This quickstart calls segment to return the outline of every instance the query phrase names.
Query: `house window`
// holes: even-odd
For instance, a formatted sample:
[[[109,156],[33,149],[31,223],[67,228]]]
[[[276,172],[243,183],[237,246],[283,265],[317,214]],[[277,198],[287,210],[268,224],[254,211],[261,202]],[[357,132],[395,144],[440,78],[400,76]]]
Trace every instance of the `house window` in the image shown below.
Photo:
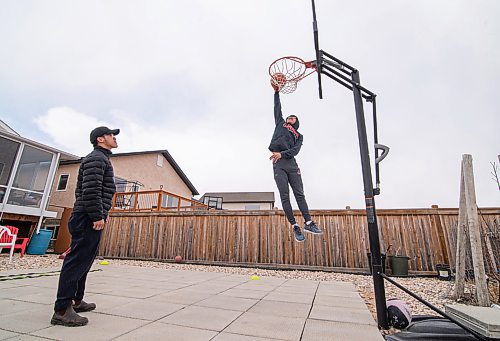
[[[222,210],[223,198],[224,197],[217,197],[205,196],[203,202],[204,204],[208,206],[208,208],[214,208],[218,210]]]
[[[245,205],[245,210],[260,210],[260,205],[258,204],[248,204],[250,205]]]
[[[164,158],[162,154],[158,154],[157,157],[157,166],[162,167],[163,167]]]
[[[58,186],[57,187],[57,191],[66,191],[69,177],[69,174],[61,174],[59,178]]]
[[[0,137],[0,151],[1,149],[0,158],[0,203],[2,203],[12,171],[19,148],[20,144],[11,140]]]
[[[41,202],[47,181],[53,157],[52,153],[46,152],[27,145],[25,145],[8,200],[8,204],[31,207],[40,207]]]

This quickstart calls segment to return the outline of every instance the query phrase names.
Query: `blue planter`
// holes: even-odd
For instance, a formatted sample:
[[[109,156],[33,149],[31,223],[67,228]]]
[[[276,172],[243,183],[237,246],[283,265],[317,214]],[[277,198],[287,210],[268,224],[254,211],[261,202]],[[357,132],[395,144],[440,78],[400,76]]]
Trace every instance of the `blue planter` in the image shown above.
[[[40,229],[38,234],[34,233],[31,238],[30,242],[27,249],[26,253],[32,255],[44,255],[46,252],[52,236],[52,230]]]

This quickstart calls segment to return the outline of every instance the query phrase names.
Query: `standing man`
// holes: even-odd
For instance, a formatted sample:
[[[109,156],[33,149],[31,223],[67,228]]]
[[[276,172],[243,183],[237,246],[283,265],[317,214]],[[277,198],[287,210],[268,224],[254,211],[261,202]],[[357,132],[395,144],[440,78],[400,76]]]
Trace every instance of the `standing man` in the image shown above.
[[[275,91],[274,98],[274,106],[275,128],[269,148],[272,153],[270,159],[273,163],[274,177],[279,191],[284,212],[292,227],[296,241],[301,242],[305,239],[300,227],[296,222],[290,202],[289,189],[289,184],[294,194],[295,198],[305,221],[304,227],[304,231],[314,234],[322,234],[322,232],[311,219],[304,193],[300,170],[294,157],[299,153],[303,141],[303,137],[297,130],[299,127],[299,121],[296,115],[289,115],[284,121],[282,113],[279,92],[279,87],[271,81],[272,86]]]
[[[83,301],[86,278],[97,253],[102,231],[108,221],[108,212],[111,207],[113,196],[116,190],[113,169],[110,161],[111,149],[117,148],[116,136],[120,132],[119,128],[112,130],[106,127],[97,127],[90,134],[90,141],[95,149],[83,159],[80,166],[75,194],[76,198],[72,214],[68,223],[69,230],[72,236],[71,250],[65,257],[60,275],[57,297],[54,307],[54,312],[50,324],[68,326],[82,326],[88,324],[88,319],[76,313],[87,312],[95,309],[97,305]]]

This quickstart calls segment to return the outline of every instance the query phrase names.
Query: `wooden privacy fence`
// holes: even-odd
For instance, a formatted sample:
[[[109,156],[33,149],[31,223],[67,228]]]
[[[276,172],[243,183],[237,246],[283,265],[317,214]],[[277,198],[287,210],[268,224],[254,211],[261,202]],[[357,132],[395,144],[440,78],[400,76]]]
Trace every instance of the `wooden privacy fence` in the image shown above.
[[[268,211],[203,211],[181,212],[115,212],[111,214],[111,220],[104,230],[100,250],[102,256],[141,259],[168,260],[180,255],[186,260],[206,263],[247,264],[263,264],[287,267],[308,267],[358,269],[368,269],[369,244],[365,210],[311,210],[313,218],[325,233],[320,236],[306,234],[306,242],[296,243],[290,228],[282,211]],[[454,265],[458,216],[458,209],[431,208],[427,209],[411,209],[377,210],[382,252],[391,245],[391,250],[410,257],[409,267],[412,272],[435,271],[435,265],[442,263]],[[480,208],[481,223],[499,231],[500,221],[500,208]]]

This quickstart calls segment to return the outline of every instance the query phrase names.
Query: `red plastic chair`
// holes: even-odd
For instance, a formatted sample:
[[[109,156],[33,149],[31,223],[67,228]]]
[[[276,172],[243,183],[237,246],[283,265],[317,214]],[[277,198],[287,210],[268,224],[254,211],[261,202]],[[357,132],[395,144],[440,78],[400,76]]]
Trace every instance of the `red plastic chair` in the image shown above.
[[[17,249],[19,249],[21,253],[21,257],[23,257],[28,243],[29,242],[29,238],[21,238],[17,237],[18,233],[18,228],[17,228],[13,226],[2,226],[10,230],[10,233],[3,233],[1,239],[0,243],[2,243],[2,247],[14,249],[10,251],[14,251]],[[12,242],[14,238],[14,243],[12,243]],[[12,244],[10,245],[4,245],[6,244]]]

